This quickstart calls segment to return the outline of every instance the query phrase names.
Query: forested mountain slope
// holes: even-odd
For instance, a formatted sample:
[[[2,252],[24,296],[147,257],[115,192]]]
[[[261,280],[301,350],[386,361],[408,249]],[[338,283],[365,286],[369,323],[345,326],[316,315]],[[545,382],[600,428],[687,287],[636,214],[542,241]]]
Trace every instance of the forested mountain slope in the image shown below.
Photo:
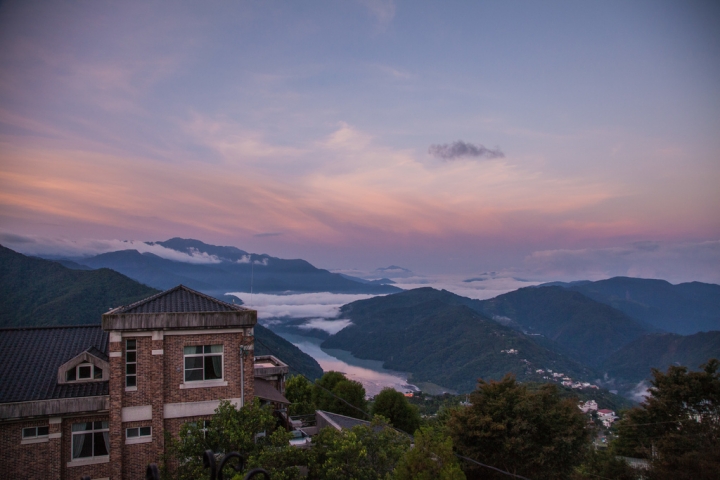
[[[521,379],[540,379],[534,370],[550,368],[578,379],[592,379],[596,373],[565,356],[538,344],[521,332],[501,325],[463,304],[477,302],[443,291],[423,288],[392,295],[354,302],[342,307],[340,318],[352,319],[352,324],[324,341],[323,348],[350,350],[356,357],[383,361],[385,368],[412,373],[413,382],[428,381],[461,391],[470,391],[475,388],[477,379],[499,379],[510,371]]]
[[[598,366],[615,351],[649,331],[647,326],[623,313],[607,305],[591,299],[579,293],[557,286],[524,288],[481,302],[481,310],[493,319],[515,323],[529,333],[540,334],[557,343],[578,360],[592,366]]]

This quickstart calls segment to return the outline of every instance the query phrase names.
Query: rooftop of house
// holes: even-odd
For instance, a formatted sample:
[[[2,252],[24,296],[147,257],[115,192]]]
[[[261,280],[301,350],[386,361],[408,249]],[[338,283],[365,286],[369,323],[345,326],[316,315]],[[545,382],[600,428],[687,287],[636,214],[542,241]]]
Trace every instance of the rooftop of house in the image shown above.
[[[67,384],[58,384],[58,369],[61,365],[82,353],[86,352],[107,361],[108,343],[108,335],[99,324],[86,326],[38,327],[0,329],[0,397],[0,403],[8,403],[93,396],[108,395],[108,382],[104,381]]]
[[[230,328],[239,328],[253,327],[257,322],[257,312],[239,305],[231,304],[181,285],[126,306],[117,307],[104,314],[102,318],[103,327],[107,330],[157,330],[180,329]]]
[[[316,417],[319,416],[323,417],[328,423],[338,430],[350,429],[358,425],[370,425],[371,422],[355,418],[333,413],[325,411],[317,410],[316,413]]]
[[[118,307],[107,313],[118,314],[143,313],[183,313],[248,311],[248,309],[239,305],[231,304],[194,290],[183,285],[179,285],[173,288],[126,306]]]

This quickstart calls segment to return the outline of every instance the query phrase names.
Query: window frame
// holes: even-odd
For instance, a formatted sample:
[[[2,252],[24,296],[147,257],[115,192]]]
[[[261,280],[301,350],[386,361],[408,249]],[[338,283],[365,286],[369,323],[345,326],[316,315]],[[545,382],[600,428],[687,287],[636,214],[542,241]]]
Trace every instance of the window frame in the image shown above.
[[[41,426],[25,427],[21,428],[21,445],[31,444],[36,443],[44,443],[49,441],[49,425],[39,425]],[[26,435],[27,430],[34,430],[35,434],[33,435]],[[40,429],[44,430],[48,433],[40,433]]]
[[[129,444],[146,443],[152,442],[153,438],[152,431],[152,426],[141,426],[137,427],[129,427],[125,429],[125,444]],[[135,431],[135,435],[132,436],[130,435],[131,431]],[[147,431],[147,433],[143,433],[143,429]]]
[[[103,440],[105,444],[105,449],[107,453],[103,455],[95,455],[95,437],[97,433],[101,433],[108,432],[108,438],[109,436],[109,420],[99,420],[101,421],[78,422],[71,425],[71,453],[70,462],[75,463],[90,462],[100,460],[109,459],[109,452],[110,450],[109,439],[106,441],[103,434]],[[91,448],[93,454],[89,456],[77,457],[75,455],[75,443],[74,439],[76,435],[86,435],[91,434],[92,443]],[[92,429],[88,430],[75,430],[75,426],[84,424],[87,425],[88,423],[92,424]],[[96,428],[98,423],[100,424],[100,428]]]
[[[137,339],[126,339],[125,344],[125,366],[124,370],[125,374],[125,390],[137,390],[137,357],[138,353],[137,344]],[[133,366],[134,373],[128,373],[129,366]],[[129,357],[131,353],[134,357],[134,361],[130,361]],[[134,347],[130,348],[131,341]]]
[[[187,345],[183,346],[183,386],[196,385],[200,386],[207,385],[227,385],[225,378],[224,353],[225,353],[224,344],[199,345]],[[221,374],[220,378],[206,379],[206,358],[216,357],[219,356],[221,360]],[[202,358],[202,368],[187,368],[187,358]],[[188,380],[187,375],[188,370],[202,370],[203,379]],[[197,348],[201,346],[203,353],[186,353],[185,350],[189,348]],[[207,349],[212,349],[212,347],[221,347],[221,352],[204,351]]]
[[[93,382],[102,381],[104,372],[102,368],[92,363],[86,361],[76,365],[76,366],[70,368],[65,371],[65,383],[88,382]],[[90,368],[90,375],[86,377],[80,377],[80,368]],[[70,373],[73,372],[72,378],[70,378]]]

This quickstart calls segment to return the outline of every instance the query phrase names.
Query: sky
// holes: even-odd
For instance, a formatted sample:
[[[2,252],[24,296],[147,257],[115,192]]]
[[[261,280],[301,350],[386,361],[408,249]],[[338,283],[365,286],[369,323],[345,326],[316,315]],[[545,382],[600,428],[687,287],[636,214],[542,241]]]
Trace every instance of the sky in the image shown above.
[[[127,240],[156,241],[179,236],[285,258],[303,258],[321,268],[371,270],[393,264],[424,273],[470,275],[493,269],[563,280],[625,275],[720,282],[720,6],[715,2],[675,1],[516,1],[438,2],[377,0],[293,2],[255,1],[217,2],[24,1],[0,2],[0,243],[21,252],[50,254],[68,242],[83,246]]]

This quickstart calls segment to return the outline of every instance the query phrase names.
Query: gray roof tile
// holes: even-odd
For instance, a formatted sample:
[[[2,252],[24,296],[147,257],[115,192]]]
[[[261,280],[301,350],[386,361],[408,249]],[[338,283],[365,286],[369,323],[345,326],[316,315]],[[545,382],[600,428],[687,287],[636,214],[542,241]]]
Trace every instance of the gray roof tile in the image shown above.
[[[201,312],[223,312],[244,311],[246,309],[238,305],[230,304],[191,289],[182,285],[178,286],[127,306],[120,307],[108,313],[119,314],[134,313],[178,313]]]
[[[108,334],[102,330],[100,324],[90,326],[36,327],[8,329],[0,329],[0,397],[0,403],[4,403],[104,395],[108,395],[108,382],[92,382],[61,385],[57,383],[58,368],[67,361],[85,351],[107,360],[108,342]]]

